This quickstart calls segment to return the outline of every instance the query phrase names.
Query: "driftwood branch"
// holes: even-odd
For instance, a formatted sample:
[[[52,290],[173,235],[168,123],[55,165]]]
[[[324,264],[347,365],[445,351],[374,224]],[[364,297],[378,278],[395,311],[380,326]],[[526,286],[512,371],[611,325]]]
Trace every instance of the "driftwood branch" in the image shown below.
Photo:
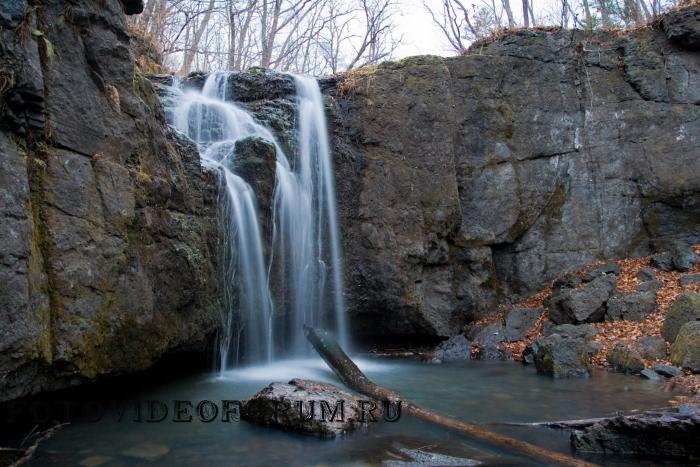
[[[442,415],[414,404],[396,392],[383,386],[373,383],[356,365],[345,353],[334,338],[324,331],[305,326],[305,333],[307,338],[323,359],[346,386],[362,394],[377,400],[397,402],[401,401],[402,411],[417,418],[467,435],[472,437],[525,455],[530,458],[544,463],[567,466],[591,466],[595,465],[566,455],[555,452],[497,433],[485,429],[480,426]]]
[[[44,431],[37,433],[30,433],[25,439],[22,444],[24,444],[27,440],[33,436],[35,438],[33,443],[28,448],[22,449],[17,449],[17,451],[23,452],[23,455],[13,463],[12,462],[11,467],[18,467],[24,465],[30,460],[41,443],[49,439],[58,431],[69,423],[60,423]]]

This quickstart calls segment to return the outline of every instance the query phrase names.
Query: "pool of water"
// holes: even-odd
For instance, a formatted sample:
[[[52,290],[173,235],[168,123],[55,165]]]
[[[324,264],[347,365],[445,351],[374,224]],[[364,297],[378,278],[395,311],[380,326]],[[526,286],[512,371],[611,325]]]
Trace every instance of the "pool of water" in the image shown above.
[[[479,460],[488,465],[518,465],[530,463],[527,459],[405,416],[395,423],[377,423],[364,430],[331,441],[253,425],[244,421],[225,423],[219,419],[206,424],[195,417],[191,423],[174,423],[172,414],[160,423],[137,422],[132,411],[127,410],[119,421],[114,413],[94,422],[79,418],[41,445],[31,465],[168,465],[292,465],[380,465],[383,460],[397,460],[402,447]],[[557,380],[537,375],[533,369],[514,363],[470,362],[440,365],[405,361],[379,360],[359,360],[358,364],[370,378],[399,392],[416,403],[456,418],[487,425],[491,429],[558,451],[570,453],[568,432],[548,429],[502,425],[503,422],[530,422],[595,417],[653,407],[666,407],[676,393],[667,391],[658,383],[634,377],[600,371],[588,380]],[[205,374],[187,376],[174,382],[153,385],[124,395],[124,401],[160,400],[170,404],[173,400],[212,401],[247,398],[273,381],[283,382],[299,377],[337,383],[337,379],[321,360],[298,360],[277,363],[271,366],[234,370],[221,375]],[[606,459],[606,465],[637,465],[645,463],[637,459]]]

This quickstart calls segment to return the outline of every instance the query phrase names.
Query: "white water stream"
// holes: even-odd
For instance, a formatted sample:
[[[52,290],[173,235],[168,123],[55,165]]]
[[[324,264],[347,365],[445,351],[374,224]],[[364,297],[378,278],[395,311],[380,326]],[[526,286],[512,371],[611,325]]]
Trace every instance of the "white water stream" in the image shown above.
[[[171,111],[173,125],[197,143],[203,164],[219,172],[222,185],[220,203],[224,297],[221,334],[218,347],[218,365],[221,370],[244,363],[253,364],[307,355],[310,350],[303,333],[304,324],[334,330],[342,344],[348,346],[348,334],[343,301],[342,258],[336,206],[333,167],[322,98],[316,79],[295,75],[297,116],[296,153],[289,159],[270,130],[258,122],[242,107],[228,100],[227,93],[231,72],[210,74],[201,90],[175,88],[175,104]],[[276,179],[273,206],[273,239],[262,239],[255,194],[249,184],[235,173],[235,142],[252,136],[267,139],[276,146]],[[266,256],[265,243],[270,241],[270,254]],[[271,283],[276,284],[275,293],[271,291]]]

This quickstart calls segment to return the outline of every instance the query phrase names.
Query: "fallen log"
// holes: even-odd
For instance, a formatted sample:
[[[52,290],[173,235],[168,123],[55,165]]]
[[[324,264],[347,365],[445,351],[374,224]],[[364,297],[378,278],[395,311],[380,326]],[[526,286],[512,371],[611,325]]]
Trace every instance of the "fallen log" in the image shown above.
[[[539,447],[529,443],[487,430],[477,425],[441,415],[428,409],[418,406],[391,389],[376,384],[367,377],[347,355],[332,336],[324,331],[305,326],[304,330],[307,338],[323,359],[346,386],[364,395],[380,401],[388,401],[392,403],[401,403],[401,408],[403,412],[422,420],[453,430],[492,444],[504,447],[512,451],[517,452],[537,461],[549,464],[572,466],[591,466],[595,465],[579,459]]]

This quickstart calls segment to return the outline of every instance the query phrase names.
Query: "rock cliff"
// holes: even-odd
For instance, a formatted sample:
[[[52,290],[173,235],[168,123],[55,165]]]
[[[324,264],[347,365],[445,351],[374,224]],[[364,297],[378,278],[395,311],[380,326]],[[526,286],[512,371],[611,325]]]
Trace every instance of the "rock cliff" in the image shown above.
[[[161,105],[149,82],[135,71],[124,12],[137,13],[142,7],[140,0],[121,1],[3,0],[0,7],[0,259],[0,401],[107,376],[144,369],[168,352],[205,347],[218,325],[213,194],[215,184],[206,182],[195,146],[167,129]]]
[[[572,32],[555,30],[523,30],[472,47],[466,55],[452,58],[414,57],[323,82],[332,109],[337,181],[345,242],[348,301],[355,333],[368,336],[447,336],[457,333],[465,323],[492,310],[497,303],[528,294],[559,274],[596,260],[641,255],[666,248],[670,242],[697,242],[700,237],[700,27],[700,9],[673,12],[653,26],[625,34]]]

